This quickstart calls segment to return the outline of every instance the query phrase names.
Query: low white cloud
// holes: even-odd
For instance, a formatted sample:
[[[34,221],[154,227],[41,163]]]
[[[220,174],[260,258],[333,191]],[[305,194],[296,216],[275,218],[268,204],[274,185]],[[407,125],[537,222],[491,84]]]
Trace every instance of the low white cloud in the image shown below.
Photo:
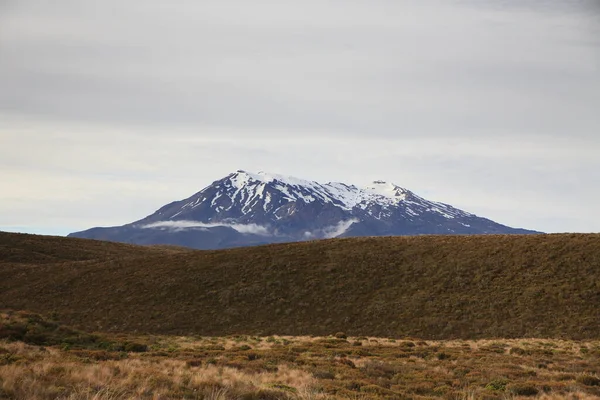
[[[334,225],[332,225],[316,231],[308,231],[304,232],[304,237],[306,240],[326,238],[333,238],[337,237],[341,235],[349,229],[351,225],[360,221],[357,219],[351,219],[349,220],[343,220]]]
[[[275,235],[268,228],[257,224],[244,224],[222,223],[205,223],[198,221],[180,220],[178,221],[161,221],[149,224],[141,225],[141,229],[167,229],[177,231],[192,229],[206,230],[210,228],[219,227],[228,227],[245,234],[253,234],[267,236]],[[337,224],[329,226],[319,230],[310,232],[304,232],[305,239],[330,238],[334,238],[339,236],[346,232],[350,226],[358,221],[358,219],[351,219],[338,222]]]
[[[230,225],[224,225],[230,227],[236,230],[241,233],[247,233],[268,236],[272,235],[266,227],[255,224],[232,224]]]
[[[270,236],[271,234],[267,228],[256,224],[239,224],[217,223],[204,223],[197,221],[182,220],[180,221],[161,221],[140,226],[144,229],[156,229],[165,228],[173,230],[200,229],[206,230],[207,229],[217,227],[228,227],[234,229],[240,233],[261,235],[266,236]]]
[[[352,224],[358,222],[358,219],[350,219],[352,220],[340,221],[338,224],[324,228],[323,231],[323,237],[328,238],[333,238],[337,237],[341,235],[349,229]]]

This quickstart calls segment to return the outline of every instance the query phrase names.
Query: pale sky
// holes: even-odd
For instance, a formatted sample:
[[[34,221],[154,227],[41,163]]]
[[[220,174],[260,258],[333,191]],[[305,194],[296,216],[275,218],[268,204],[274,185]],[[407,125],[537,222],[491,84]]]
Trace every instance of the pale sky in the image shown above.
[[[446,203],[511,226],[551,232],[600,232],[600,45],[600,1],[587,0],[195,0],[166,1],[148,0],[0,0],[0,230],[62,234],[98,226],[122,225],[144,217],[168,202],[185,198],[234,170],[265,171],[325,182],[334,180],[363,186],[376,179],[391,181],[424,197]]]

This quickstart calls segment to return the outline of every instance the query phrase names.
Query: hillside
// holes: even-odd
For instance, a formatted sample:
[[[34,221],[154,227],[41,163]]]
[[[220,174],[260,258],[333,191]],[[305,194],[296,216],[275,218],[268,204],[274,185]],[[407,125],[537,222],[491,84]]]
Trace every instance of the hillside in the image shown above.
[[[413,336],[425,339],[546,337],[584,339],[600,337],[600,234],[584,234],[386,237],[337,239],[215,251],[194,251],[165,247],[143,247],[78,239],[0,233],[0,308],[32,311],[57,317],[60,322],[88,330],[124,332],[215,335],[237,334],[327,335],[343,330],[346,334],[391,337]]]

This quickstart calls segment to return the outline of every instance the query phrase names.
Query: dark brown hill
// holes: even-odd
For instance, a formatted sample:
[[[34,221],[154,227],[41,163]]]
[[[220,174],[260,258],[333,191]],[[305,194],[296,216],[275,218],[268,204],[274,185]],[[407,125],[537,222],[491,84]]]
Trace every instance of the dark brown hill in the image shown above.
[[[352,335],[435,338],[534,337],[600,338],[600,234],[572,234],[505,236],[440,236],[359,238],[285,244],[217,251],[189,251],[173,248],[152,248],[76,239],[0,233],[0,308],[19,309],[57,315],[61,322],[89,330],[155,333],[221,335],[238,333],[261,334],[323,335],[342,331]]]

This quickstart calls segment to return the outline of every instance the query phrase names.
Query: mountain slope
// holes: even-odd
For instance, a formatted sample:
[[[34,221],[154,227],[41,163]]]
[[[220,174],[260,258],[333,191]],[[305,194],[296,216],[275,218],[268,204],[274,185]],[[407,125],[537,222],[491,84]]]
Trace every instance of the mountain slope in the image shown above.
[[[458,209],[446,204],[427,200],[404,188],[384,181],[376,181],[364,188],[342,183],[330,183],[324,184],[280,175],[261,173],[255,174],[244,171],[237,171],[215,182],[189,198],[168,204],[146,218],[121,227],[97,228],[71,234],[70,236],[142,244],[167,243],[203,249],[209,249],[338,237],[437,234],[451,234],[534,233],[531,231],[511,228]]]
[[[211,251],[183,251],[179,249],[148,248],[77,239],[8,234],[0,234],[0,307],[44,313],[57,313],[61,322],[88,330],[207,335],[258,334],[325,335],[343,331],[350,335],[393,337],[413,336],[427,339],[517,337],[596,339],[600,338],[600,234],[428,236],[337,239]],[[38,254],[48,255],[56,259],[39,262]]]

